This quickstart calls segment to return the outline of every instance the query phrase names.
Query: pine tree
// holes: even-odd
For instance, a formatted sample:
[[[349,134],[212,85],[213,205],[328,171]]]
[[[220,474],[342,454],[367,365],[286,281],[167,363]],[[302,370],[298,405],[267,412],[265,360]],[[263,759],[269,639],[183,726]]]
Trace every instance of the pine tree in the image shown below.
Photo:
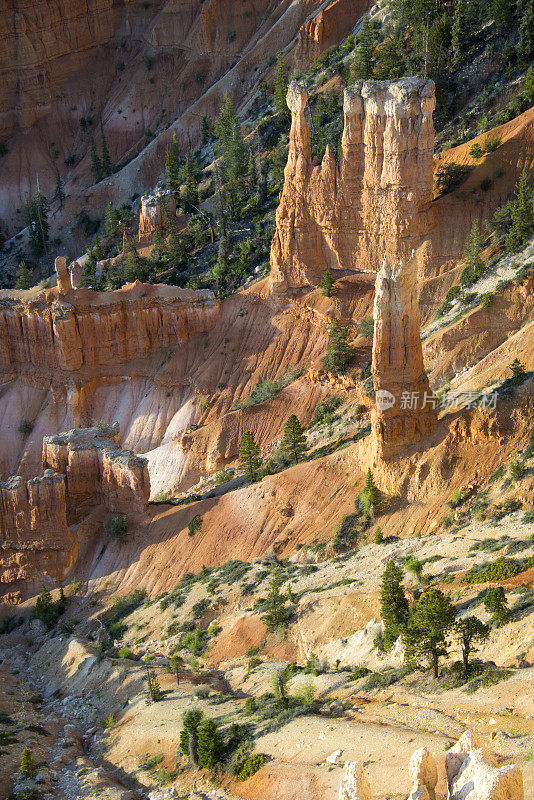
[[[247,173],[247,181],[249,194],[252,195],[256,191],[258,179],[258,176],[256,160],[256,156],[252,147],[249,152],[248,164]]]
[[[119,231],[120,218],[119,213],[113,206],[111,202],[108,202],[105,211],[105,224],[104,228],[106,237],[114,238],[118,235]]]
[[[183,754],[188,756],[190,764],[195,767],[198,766],[198,731],[203,715],[201,710],[194,709],[183,712],[182,719],[182,730],[180,734],[180,747]]]
[[[112,173],[112,164],[104,132],[102,121],[101,120],[100,124],[102,147],[102,153],[101,166],[102,172],[104,176],[110,176]]]
[[[93,136],[91,136],[90,144],[91,166],[93,176],[93,180],[95,184],[101,181],[103,176],[103,172],[102,165],[97,153],[95,141]]]
[[[289,619],[290,613],[286,605],[286,597],[280,590],[284,577],[282,572],[279,568],[275,568],[269,581],[269,590],[266,602],[266,608],[265,612],[261,618],[270,632],[285,627]]]
[[[217,281],[217,294],[220,298],[223,296],[228,279],[229,268],[229,250],[227,238],[221,234],[219,241],[218,256],[216,264],[213,268],[212,272]]]
[[[30,251],[33,257],[38,259],[47,252],[47,248],[49,236],[49,224],[48,220],[49,206],[47,199],[39,190],[38,184],[36,194],[31,196],[25,195],[23,207],[23,215],[24,221],[29,229],[29,245]]]
[[[374,52],[376,45],[376,38],[370,23],[368,14],[363,19],[354,61],[352,67],[351,76],[353,80],[360,79],[369,79],[373,77],[374,71]]]
[[[513,22],[513,12],[510,0],[492,0],[491,7],[491,14],[496,24],[498,30],[502,33],[510,29]]]
[[[158,702],[163,699],[163,695],[156,672],[149,669],[148,664],[146,664],[146,683],[147,681],[146,697],[145,701],[147,705]]]
[[[462,658],[465,676],[469,675],[469,657],[471,653],[476,651],[475,644],[485,641],[488,637],[491,629],[475,616],[467,616],[455,623],[454,630],[462,650]]]
[[[166,181],[168,189],[173,195],[177,208],[180,203],[180,151],[176,133],[174,133],[171,143],[167,146],[165,159]]]
[[[33,761],[31,751],[29,747],[25,747],[22,752],[21,761],[20,771],[21,775],[27,778],[33,778],[36,774],[37,770],[35,765]]]
[[[179,685],[180,681],[180,673],[184,665],[184,659],[176,654],[172,654],[169,660],[169,663],[171,668],[175,673],[177,685]]]
[[[530,185],[528,172],[524,169],[516,186],[515,197],[512,204],[511,227],[507,237],[506,243],[507,247],[510,251],[515,251],[522,247],[534,229],[534,216],[533,191]]]
[[[466,16],[465,0],[457,0],[454,11],[451,35],[452,60],[453,66],[458,67],[464,59],[466,49],[466,45],[469,39]]]
[[[526,0],[522,14],[519,29],[519,37],[517,45],[517,52],[520,59],[524,62],[528,62],[534,55],[534,0]]]
[[[326,359],[326,363],[330,371],[339,373],[343,371],[353,356],[353,349],[349,343],[349,332],[346,326],[342,324],[335,318],[329,325],[329,336]]]
[[[210,124],[206,116],[203,116],[201,123],[201,146],[204,147],[208,143],[211,133]]]
[[[235,127],[239,124],[237,114],[230,98],[226,95],[221,109],[215,119],[213,131],[217,140],[217,149],[220,154],[224,156],[228,154],[232,137],[234,135]]]
[[[267,187],[268,163],[266,159],[260,156],[259,162],[258,177],[258,202],[260,206],[264,204],[267,198]]]
[[[26,265],[25,261],[21,261],[17,267],[15,285],[15,289],[23,290],[27,290],[33,287],[34,283],[33,271]]]
[[[455,621],[456,611],[449,598],[436,588],[430,588],[415,600],[411,608],[408,623],[402,633],[406,649],[406,659],[408,663],[414,663],[421,669],[420,658],[428,659],[433,670],[434,679],[439,677],[439,658],[447,654],[449,643],[447,637]]]
[[[96,262],[102,261],[104,257],[104,253],[101,246],[100,241],[98,234],[95,234],[93,245],[93,254]]]
[[[509,612],[507,600],[505,592],[502,586],[492,588],[488,589],[484,601],[484,607],[486,611],[492,615],[492,623],[497,626],[502,625],[509,617]]]
[[[277,56],[277,60],[274,79],[274,107],[275,113],[279,114],[284,119],[289,118],[289,110],[287,106],[286,98],[288,87],[288,70],[283,55],[280,51]]]
[[[298,463],[300,458],[307,450],[307,444],[303,429],[298,418],[295,414],[291,414],[285,426],[283,438],[281,444],[281,448],[284,454],[288,457],[291,462]]]
[[[192,149],[190,145],[187,152],[184,165],[185,187],[184,198],[185,210],[193,214],[197,209],[199,200],[198,193],[198,182],[197,177],[198,173],[198,169],[195,157]]]
[[[335,283],[331,273],[328,267],[323,274],[319,286],[322,291],[322,295],[329,298],[332,297]]]
[[[253,483],[257,478],[257,474],[261,466],[259,446],[256,443],[252,432],[246,431],[243,436],[239,454],[239,469],[243,471],[248,481]]]
[[[470,286],[474,284],[479,277],[483,274],[484,266],[481,256],[481,239],[478,219],[474,219],[468,238],[464,255],[464,262],[466,265],[460,277],[460,283],[465,286]]]
[[[53,197],[53,199],[59,202],[60,209],[62,209],[66,195],[64,191],[63,184],[60,175],[58,171],[56,185]]]
[[[402,582],[404,575],[403,568],[392,559],[387,565],[382,576],[381,593],[381,616],[384,626],[384,643],[385,649],[390,649],[396,642],[408,620],[409,612],[409,604],[402,588]]]
[[[198,728],[197,750],[198,752],[198,765],[203,768],[213,770],[222,759],[224,752],[224,745],[216,724],[213,719],[207,718],[202,721]]]

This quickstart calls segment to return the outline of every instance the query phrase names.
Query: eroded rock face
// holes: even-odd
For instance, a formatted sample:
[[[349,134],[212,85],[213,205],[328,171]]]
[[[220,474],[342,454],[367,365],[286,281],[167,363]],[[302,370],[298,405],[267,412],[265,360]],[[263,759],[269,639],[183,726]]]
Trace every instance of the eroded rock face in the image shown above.
[[[466,732],[447,753],[445,762],[450,800],[524,800],[524,792],[522,771],[515,765],[496,766],[493,758],[481,746],[479,741],[470,732]]]
[[[39,584],[39,576],[45,572],[56,580],[61,579],[76,561],[86,528],[81,524],[95,506],[103,506],[108,512],[129,514],[142,511],[147,507],[150,490],[147,460],[120,448],[119,425],[79,429],[45,438],[43,444],[43,475],[25,482],[19,475],[0,482],[0,545],[2,552],[0,563],[0,595],[14,600],[34,583]],[[96,533],[93,525],[89,533]]]
[[[523,780],[521,771],[516,765],[495,766],[493,757],[483,749],[474,734],[467,731],[447,753],[445,759],[445,767],[448,784],[448,800],[524,800]],[[409,772],[413,785],[408,800],[435,800],[435,791],[438,779],[438,773],[434,756],[424,747],[414,752],[410,760]],[[344,774],[340,781],[339,800],[371,800],[371,788],[364,772],[362,762],[346,762]]]
[[[26,301],[20,291],[15,298],[8,292],[0,293],[0,373],[17,373],[30,367],[41,368],[45,363],[48,371],[75,371],[113,364],[121,364],[134,358],[145,357],[163,347],[170,348],[212,328],[219,314],[220,304],[208,290],[194,291],[172,287],[137,284],[112,293],[99,293],[88,290],[72,291],[69,274],[64,259],[58,259],[58,289],[41,294],[35,299]]]
[[[345,772],[340,782],[339,793],[339,800],[371,800],[371,789],[367,778],[365,774],[362,762],[352,762],[348,761],[345,766]]]
[[[428,378],[424,369],[419,319],[416,264],[413,256],[405,265],[402,260],[391,268],[386,257],[376,279],[374,306],[374,330],[372,367],[375,401],[371,414],[374,437],[382,453],[386,458],[399,447],[418,441],[432,432],[437,424],[437,399],[430,388]]]
[[[292,116],[288,161],[285,170],[285,180],[277,215],[277,225],[271,249],[271,285],[274,292],[317,283],[326,267],[330,269],[376,271],[386,255],[390,263],[406,262],[413,250],[418,269],[424,267],[431,256],[427,235],[432,223],[431,206],[432,201],[434,132],[432,114],[435,104],[434,82],[418,78],[405,78],[393,83],[386,81],[359,81],[344,92],[344,129],[339,162],[328,146],[321,165],[314,165],[311,158],[309,131],[304,114],[307,98],[304,87],[294,81],[289,86],[287,100]]]
[[[170,215],[175,213],[175,206],[174,201],[170,192],[158,186],[152,194],[144,195],[141,199],[141,209],[139,221],[139,244],[144,245],[153,243],[155,232],[163,232],[164,220],[164,206]]]

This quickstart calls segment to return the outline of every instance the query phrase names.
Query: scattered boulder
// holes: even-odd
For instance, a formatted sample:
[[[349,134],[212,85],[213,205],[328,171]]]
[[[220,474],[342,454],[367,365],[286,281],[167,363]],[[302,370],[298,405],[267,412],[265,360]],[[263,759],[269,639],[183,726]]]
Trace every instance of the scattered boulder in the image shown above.
[[[362,762],[352,762],[348,761],[345,766],[345,772],[340,782],[339,793],[339,800],[371,800],[371,789],[367,778],[364,771]]]
[[[433,756],[427,749],[423,747],[415,751],[410,759],[409,768],[409,774],[413,784],[409,800],[435,800],[435,789],[438,778],[436,762]]]

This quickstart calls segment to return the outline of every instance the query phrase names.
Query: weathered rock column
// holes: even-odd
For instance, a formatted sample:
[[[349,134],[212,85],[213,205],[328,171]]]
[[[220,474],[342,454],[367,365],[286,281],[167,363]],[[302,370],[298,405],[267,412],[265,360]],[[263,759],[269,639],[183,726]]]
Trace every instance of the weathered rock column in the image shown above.
[[[57,284],[59,295],[67,294],[72,291],[71,278],[67,268],[66,259],[63,257],[57,257],[55,260],[55,269],[57,276]]]
[[[371,412],[374,437],[382,455],[386,457],[402,446],[416,442],[431,433],[437,424],[437,398],[432,392],[424,369],[419,321],[416,266],[413,257],[406,265],[401,261],[391,267],[385,257],[383,265],[376,278],[374,306],[374,332],[372,366],[375,395],[375,404]]]

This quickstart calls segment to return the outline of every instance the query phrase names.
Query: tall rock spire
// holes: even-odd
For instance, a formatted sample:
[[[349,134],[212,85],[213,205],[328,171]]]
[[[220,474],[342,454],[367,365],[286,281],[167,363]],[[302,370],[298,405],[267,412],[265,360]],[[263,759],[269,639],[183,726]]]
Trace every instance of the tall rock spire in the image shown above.
[[[386,457],[398,448],[417,441],[431,433],[437,424],[437,398],[430,389],[428,379],[424,369],[418,307],[417,276],[413,257],[405,264],[401,261],[391,267],[386,257],[376,279],[374,305],[374,333],[372,363],[372,371],[375,394],[375,404],[371,412],[372,423],[375,440],[382,455]]]

